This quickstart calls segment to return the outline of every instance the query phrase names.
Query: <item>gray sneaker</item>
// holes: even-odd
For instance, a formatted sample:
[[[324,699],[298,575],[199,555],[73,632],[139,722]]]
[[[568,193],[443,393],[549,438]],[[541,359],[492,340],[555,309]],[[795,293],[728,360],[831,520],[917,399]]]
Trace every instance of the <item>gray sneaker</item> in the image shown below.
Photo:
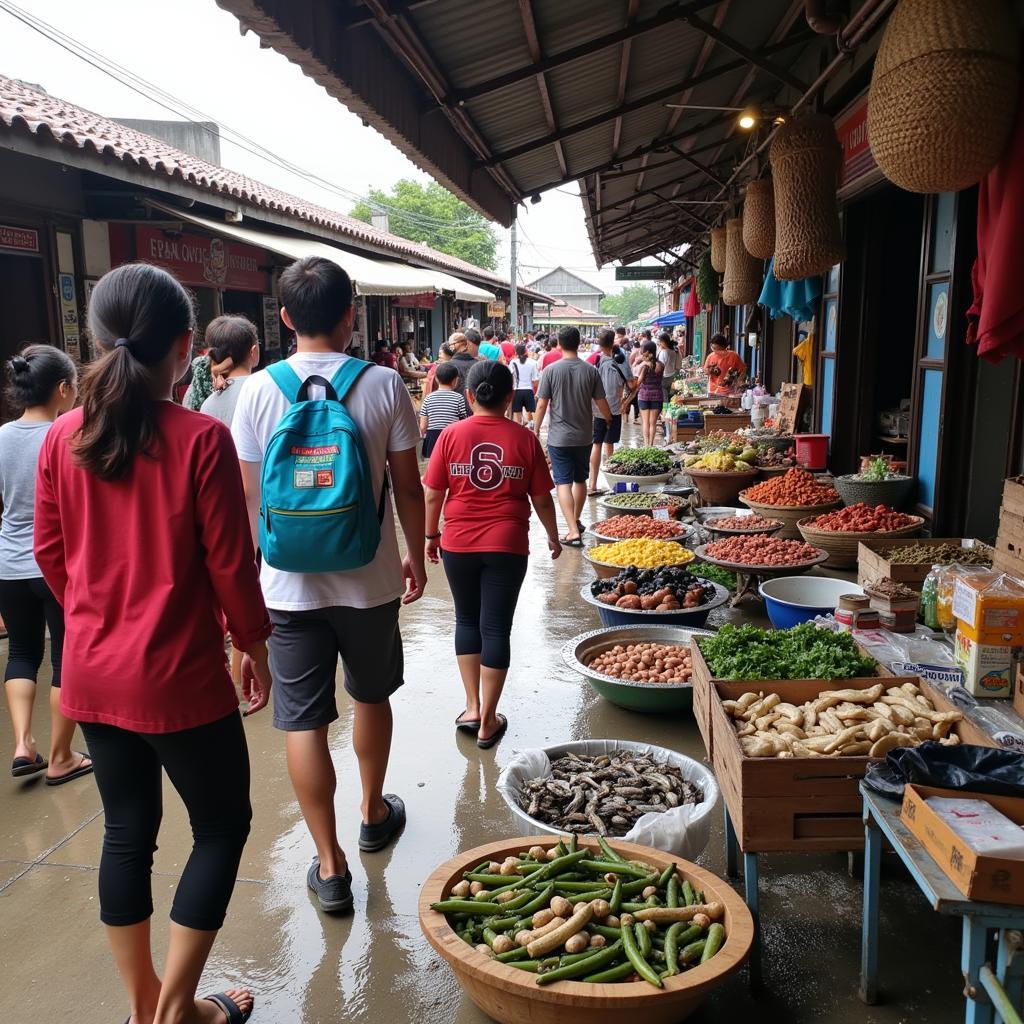
[[[363,823],[360,828],[358,845],[360,850],[364,852],[374,852],[385,848],[406,824],[405,804],[396,794],[383,794],[383,800],[388,805],[389,811],[388,816],[381,822],[373,824]]]
[[[307,885],[315,894],[323,911],[329,913],[342,913],[351,910],[354,902],[352,892],[352,874],[347,869],[344,876],[338,875],[330,876],[326,879],[321,878],[319,871],[319,860],[316,856],[307,874]]]

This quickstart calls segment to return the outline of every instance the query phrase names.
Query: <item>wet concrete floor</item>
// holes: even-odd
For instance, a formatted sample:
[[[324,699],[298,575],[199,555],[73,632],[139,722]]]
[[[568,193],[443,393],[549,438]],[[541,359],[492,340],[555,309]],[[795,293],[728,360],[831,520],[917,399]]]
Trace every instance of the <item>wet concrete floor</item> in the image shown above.
[[[649,742],[704,759],[704,747],[692,717],[641,716],[607,704],[561,662],[560,647],[574,635],[599,626],[596,610],[579,601],[579,589],[592,573],[576,550],[552,562],[535,522],[534,555],[520,601],[512,642],[513,666],[502,707],[511,722],[508,734],[495,750],[482,751],[451,727],[463,704],[452,648],[452,604],[442,569],[433,566],[426,597],[403,612],[407,683],[394,699],[395,741],[388,787],[405,798],[410,822],[396,846],[377,854],[360,854],[355,847],[359,822],[356,768],[350,747],[351,709],[339,685],[341,717],[331,733],[340,782],[337,800],[342,841],[349,851],[355,883],[355,914],[327,919],[315,909],[303,879],[313,851],[287,778],[282,737],[272,727],[269,709],[246,722],[253,768],[254,823],[229,914],[205,974],[202,992],[245,983],[256,991],[255,1024],[390,1022],[394,1024],[483,1024],[485,1020],[420,934],[416,910],[420,882],[441,862],[461,851],[520,831],[494,787],[513,750],[573,739],[612,738]],[[897,862],[882,873],[881,1005],[866,1008],[858,999],[861,881],[848,875],[846,855],[771,855],[761,859],[765,989],[752,996],[741,973],[714,994],[691,1019],[696,1023],[735,1020],[945,1024],[963,1019],[957,922],[933,913]],[[72,1020],[79,1024],[121,1024],[128,1009],[97,916],[96,884],[103,822],[99,798],[91,778],[56,788],[4,778],[0,785],[0,1023],[11,1024]],[[162,958],[171,897],[191,845],[188,824],[177,796],[169,789],[155,867],[155,945]],[[712,837],[699,863],[720,876],[725,870],[721,814],[716,813]],[[37,739],[45,753],[48,729],[42,694],[37,703]],[[748,609],[716,612],[710,626],[734,618],[762,620]],[[11,749],[6,707],[0,714],[1,751]]]

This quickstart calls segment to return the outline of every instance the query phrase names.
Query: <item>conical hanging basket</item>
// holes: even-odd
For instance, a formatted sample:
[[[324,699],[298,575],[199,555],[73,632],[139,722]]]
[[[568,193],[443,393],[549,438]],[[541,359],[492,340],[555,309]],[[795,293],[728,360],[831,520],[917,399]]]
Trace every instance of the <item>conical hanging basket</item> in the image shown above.
[[[727,221],[726,265],[722,290],[724,304],[732,306],[741,306],[757,302],[763,283],[763,263],[749,254],[743,243],[743,218],[733,218]]]
[[[769,177],[749,182],[746,189],[743,213],[743,243],[748,253],[761,260],[767,260],[775,254],[775,206],[773,180]]]
[[[815,114],[789,121],[781,127],[771,145],[770,156],[774,182],[775,216],[776,223],[774,273],[779,280],[796,280],[824,273],[844,257],[845,247],[842,238],[836,192],[841,150],[831,119],[825,115]]]
[[[713,269],[718,273],[724,273],[726,268],[726,228],[722,227],[720,228],[712,228],[710,232],[710,256]]]
[[[901,0],[890,17],[875,60],[868,100],[867,124],[869,145],[879,167],[896,185],[913,192],[936,193],[961,190],[978,182],[992,169],[1005,149],[1012,127],[1019,89],[1018,32],[1008,0]]]

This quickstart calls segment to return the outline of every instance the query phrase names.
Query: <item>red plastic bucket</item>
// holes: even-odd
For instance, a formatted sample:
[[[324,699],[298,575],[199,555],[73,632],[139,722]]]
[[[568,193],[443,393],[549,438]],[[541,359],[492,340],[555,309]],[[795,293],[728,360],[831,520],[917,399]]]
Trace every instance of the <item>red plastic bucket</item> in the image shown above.
[[[811,471],[822,471],[826,469],[827,463],[829,435],[819,434],[794,434],[796,460],[799,465]]]

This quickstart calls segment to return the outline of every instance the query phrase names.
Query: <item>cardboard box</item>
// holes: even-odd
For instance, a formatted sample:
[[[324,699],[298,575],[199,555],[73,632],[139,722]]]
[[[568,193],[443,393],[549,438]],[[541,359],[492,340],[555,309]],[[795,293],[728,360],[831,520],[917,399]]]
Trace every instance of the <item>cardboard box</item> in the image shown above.
[[[963,634],[979,644],[1015,646],[1024,645],[1024,583],[1017,585],[1012,578],[1005,580],[1005,574],[995,571],[958,577],[955,582],[952,611]],[[991,588],[1003,577],[997,592]]]
[[[924,581],[931,569],[931,563],[907,565],[890,562],[881,552],[886,552],[893,548],[911,545],[938,546],[948,544],[981,551],[992,561],[994,554],[993,548],[976,539],[950,538],[895,538],[891,540],[880,540],[860,541],[858,547],[858,582],[862,587],[867,583],[886,576],[920,592]]]
[[[1015,668],[1015,648],[1005,645],[979,643],[958,628],[954,639],[955,659],[965,674],[964,686],[974,697],[999,698],[1011,696],[1013,675]]]
[[[953,791],[911,784],[906,786],[900,819],[918,839],[961,893],[972,900],[1024,906],[1024,861],[977,855],[925,802],[931,796],[958,798],[968,795],[985,800],[1016,823],[1024,826],[1024,798],[1019,798]]]

